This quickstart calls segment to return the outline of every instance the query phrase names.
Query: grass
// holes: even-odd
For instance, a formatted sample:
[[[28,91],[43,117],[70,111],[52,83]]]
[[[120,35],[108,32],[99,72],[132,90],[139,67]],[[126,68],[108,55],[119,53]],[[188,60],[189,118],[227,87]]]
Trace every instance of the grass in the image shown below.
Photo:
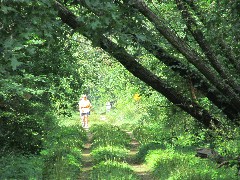
[[[96,164],[102,162],[100,161],[105,161],[109,160],[121,162],[126,161],[126,159],[128,155],[129,150],[126,149],[121,147],[115,146],[111,146],[107,145],[109,146],[99,147],[92,150],[91,154],[94,160],[95,165]]]
[[[220,179],[223,180],[236,179],[236,167],[228,168],[223,168],[219,169],[216,164],[207,159],[202,159],[195,157],[192,153],[186,154],[180,153],[173,150],[164,150],[154,150],[150,151],[146,157],[146,161],[148,165],[153,169],[153,172],[156,178],[163,179],[167,179],[176,180],[180,179],[187,180],[216,180]]]
[[[137,176],[134,173],[130,166],[126,163],[119,162],[115,161],[109,161],[102,162],[94,166],[93,169],[91,176],[91,179],[96,180],[103,180],[101,179],[108,180],[137,180]]]

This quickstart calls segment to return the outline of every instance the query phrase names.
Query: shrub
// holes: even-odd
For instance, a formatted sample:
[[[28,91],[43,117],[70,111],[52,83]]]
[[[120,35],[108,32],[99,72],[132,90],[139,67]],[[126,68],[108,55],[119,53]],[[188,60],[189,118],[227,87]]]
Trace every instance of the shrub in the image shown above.
[[[43,140],[49,130],[53,129],[56,123],[56,120],[51,113],[44,112],[44,108],[42,104],[38,103],[28,103],[31,104],[27,106],[23,105],[27,110],[28,114],[25,112],[18,113],[14,112],[5,112],[0,115],[0,142],[1,146],[0,148],[4,148],[6,150],[20,152],[30,154],[36,154],[40,152],[43,147]],[[24,112],[24,107],[23,109]]]
[[[151,149],[152,150],[161,149],[165,149],[164,145],[162,143],[158,142],[150,142],[141,146],[140,147],[138,153],[137,153],[135,158],[137,162],[142,163],[140,162],[144,162],[145,158],[145,157]]]
[[[91,154],[93,157],[94,161],[96,164],[101,162],[102,161],[112,160],[119,161],[125,161],[129,151],[126,149],[121,147],[113,146],[107,146],[105,147],[99,147],[95,149],[91,152]]]
[[[98,179],[113,180],[117,180],[121,179],[122,180],[136,180],[137,178],[133,171],[128,164],[114,161],[109,161],[103,162],[102,160],[102,162],[93,167],[93,170],[91,175],[91,179]]]
[[[70,127],[63,126],[50,133],[45,143],[46,149],[41,152],[44,159],[44,164],[43,173],[44,179],[76,179],[80,172],[81,164],[81,148],[83,148],[84,142],[87,138],[86,133],[83,129],[78,126],[68,126]]]
[[[171,179],[175,180],[180,179],[192,180],[219,179],[236,179],[235,173],[236,169],[232,168],[224,169],[218,169],[214,163],[206,159],[199,159],[193,155],[177,153],[172,150],[156,150],[150,151],[146,158],[148,165],[152,167],[155,176],[160,179]]]
[[[25,156],[18,154],[10,155],[6,155],[6,154],[0,158],[0,179],[42,179],[42,172],[43,162],[40,158],[39,156]]]

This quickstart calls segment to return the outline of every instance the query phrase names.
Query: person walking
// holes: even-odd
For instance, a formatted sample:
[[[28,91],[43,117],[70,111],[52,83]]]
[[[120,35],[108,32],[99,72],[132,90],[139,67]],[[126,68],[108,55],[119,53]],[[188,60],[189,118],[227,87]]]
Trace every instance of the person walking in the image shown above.
[[[83,96],[82,94],[82,97],[79,102],[79,109],[82,122],[82,126],[85,128],[88,128],[88,117],[90,114],[91,103],[90,102],[87,98],[88,97],[84,94]]]

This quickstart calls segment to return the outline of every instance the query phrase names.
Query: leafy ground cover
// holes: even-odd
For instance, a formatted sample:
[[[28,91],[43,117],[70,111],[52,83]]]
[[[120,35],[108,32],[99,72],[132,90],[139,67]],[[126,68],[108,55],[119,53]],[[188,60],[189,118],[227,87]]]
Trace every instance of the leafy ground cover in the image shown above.
[[[138,129],[138,124],[130,126],[134,132],[129,132],[129,126],[122,123],[119,125],[115,124],[113,125],[107,122],[102,122],[99,117],[94,117],[91,121],[89,130],[83,129],[80,125],[79,117],[77,115],[72,118],[68,118],[59,120],[59,125],[54,128],[45,138],[43,142],[43,148],[39,154],[34,156],[28,155],[16,154],[0,157],[0,178],[4,179],[89,179],[93,180],[104,179],[110,180],[127,179],[131,180],[140,179],[148,180],[159,179],[167,179],[176,180],[180,179],[189,180],[194,179],[201,180],[210,179],[216,180],[221,179],[225,180],[238,178],[236,174],[237,170],[237,165],[218,168],[217,164],[209,159],[201,159],[195,156],[195,152],[193,140],[188,140],[184,141],[180,138],[179,142],[168,141],[164,141],[164,138],[159,137],[158,141],[153,141],[154,137],[157,137],[158,132],[152,132],[151,128]],[[138,138],[143,142],[131,146],[132,141],[136,143]]]
[[[130,136],[125,132],[118,127],[110,124],[95,124],[89,129],[92,134],[92,147],[91,154],[93,158],[94,164],[93,169],[91,175],[91,179],[120,179],[118,178],[125,179],[136,179],[136,176],[130,166],[125,162],[128,156],[129,150],[126,149],[129,148],[129,144],[131,140]]]
[[[81,171],[82,165],[82,149],[84,144],[86,140],[86,133],[84,129],[79,126],[78,121],[74,118],[69,118],[65,119],[59,120],[59,125],[57,125],[52,129],[48,133],[43,140],[43,147],[39,154],[31,155],[13,152],[6,155],[6,153],[2,154],[0,161],[0,179],[37,179],[76,179]]]
[[[137,125],[133,129],[132,138],[140,138],[142,144],[139,144],[134,155],[131,159],[126,161],[125,157],[126,153],[125,149],[129,148],[129,134],[125,130],[125,126],[129,131],[129,126],[121,123],[120,126],[100,122],[100,124],[96,123],[90,128],[90,132],[93,134],[92,141],[93,146],[91,150],[91,154],[93,158],[93,167],[91,173],[91,179],[128,179],[167,179],[176,180],[181,179],[188,180],[195,179],[199,180],[212,179],[216,180],[221,179],[225,180],[238,178],[236,174],[237,170],[237,166],[225,167],[219,168],[217,163],[209,159],[202,159],[195,156],[196,152],[195,150],[197,146],[193,139],[186,137],[186,141],[179,137],[180,140],[171,141],[163,140],[166,136],[160,141],[161,137],[159,137],[158,141],[153,141],[152,131],[146,128],[138,129]],[[145,173],[145,176],[140,176],[141,171]],[[123,146],[119,150],[118,143]],[[123,137],[119,139],[114,142],[114,138],[118,138]],[[144,130],[145,138],[143,134],[140,133]],[[155,130],[155,137],[158,133]],[[128,143],[122,143],[127,140]],[[95,143],[96,139],[98,143]],[[140,170],[137,168],[143,168]],[[122,139],[126,137],[126,139]]]
[[[126,157],[127,157],[129,150],[128,150],[125,148],[120,147],[116,146],[112,146],[108,145],[107,146],[99,147],[92,150],[91,154],[93,157],[94,161],[96,164],[102,162],[100,161],[105,161],[109,160],[122,162],[126,161]]]
[[[152,150],[147,154],[146,158],[146,162],[153,170],[153,174],[159,179],[171,179],[175,180],[179,179],[190,180],[199,180],[222,179],[226,180],[231,179],[237,179],[236,174],[236,167],[234,168],[218,169],[216,164],[208,160],[204,159],[200,159],[196,157],[193,153],[188,154],[180,153],[174,150],[167,150],[159,149],[157,150]]]
[[[131,168],[131,166],[126,163],[114,161],[112,161],[109,160],[104,162],[103,161],[93,167],[93,170],[91,175],[91,179],[99,179],[116,180],[120,179],[123,180],[136,180],[137,178],[137,177],[134,173],[134,172]]]
[[[131,138],[123,131],[117,126],[114,126],[110,124],[106,124],[96,124],[92,126],[90,130],[93,135],[92,141],[92,147],[102,146],[106,146],[108,145],[113,146],[117,145],[118,146],[127,147],[129,144],[131,140]]]

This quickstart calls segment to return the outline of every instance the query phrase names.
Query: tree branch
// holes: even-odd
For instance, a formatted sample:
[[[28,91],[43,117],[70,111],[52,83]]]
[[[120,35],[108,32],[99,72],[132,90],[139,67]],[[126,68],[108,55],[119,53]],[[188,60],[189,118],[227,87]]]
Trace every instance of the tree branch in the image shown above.
[[[174,88],[170,87],[166,82],[155,75],[138,63],[134,57],[126,52],[125,49],[119,46],[101,34],[98,34],[99,38],[99,46],[119,61],[127,70],[140,79],[162,94],[170,101],[174,104],[178,106],[200,122],[207,127],[211,127],[212,124],[219,125],[220,122],[211,115],[204,109],[197,104],[186,98],[174,90]],[[71,27],[77,28],[78,25],[84,26],[84,23],[79,24],[76,19],[75,15],[68,10],[64,7],[59,4],[56,6],[59,13],[60,18],[67,24]],[[94,37],[86,33],[80,32],[89,39],[93,40]],[[70,22],[66,21],[70,18]],[[73,22],[75,18],[75,23]],[[68,15],[68,17],[64,16]],[[68,13],[65,12],[68,11]]]
[[[196,22],[192,16],[190,14],[187,9],[186,4],[185,4],[180,0],[175,0],[176,3],[179,10],[181,11],[183,19],[184,19],[188,28],[192,35],[199,45],[208,59],[209,59],[212,66],[220,75],[235,91],[237,93],[239,93],[238,88],[239,86],[233,78],[231,74],[223,67],[215,55],[215,53],[212,49],[208,42],[206,40],[203,33],[202,32],[199,28]]]
[[[192,49],[180,38],[172,32],[172,30],[163,23],[161,19],[158,18],[147,6],[144,2],[143,0],[133,0],[133,6],[141,13],[146,17],[147,17],[149,21],[153,23],[156,28],[173,46],[181,53],[185,56],[187,60],[195,66],[222,94],[224,94],[229,97],[230,103],[236,108],[240,107],[240,98],[229,85],[225,83],[222,79],[217,76],[213,69],[212,69],[204,63],[204,60]]]
[[[236,55],[228,44],[223,39],[222,35],[221,34],[218,40],[218,43],[222,51],[223,56],[229,60],[229,62],[231,62],[235,69],[239,72],[240,70],[240,62],[237,60]],[[200,12],[199,8],[195,2],[192,1],[194,0],[182,0],[187,4],[188,4],[198,17],[200,20],[202,24],[206,25],[206,21],[203,17],[202,13]]]

